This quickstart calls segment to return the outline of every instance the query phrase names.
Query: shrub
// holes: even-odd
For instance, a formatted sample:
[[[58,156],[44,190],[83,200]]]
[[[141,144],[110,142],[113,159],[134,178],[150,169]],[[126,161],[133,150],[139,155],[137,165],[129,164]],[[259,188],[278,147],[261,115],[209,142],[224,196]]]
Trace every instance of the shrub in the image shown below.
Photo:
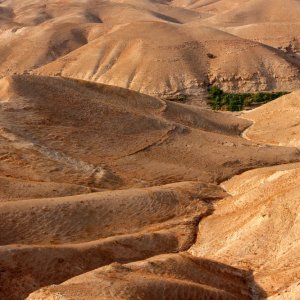
[[[288,92],[273,92],[269,93],[265,92],[251,93],[226,93],[217,86],[214,86],[208,89],[209,98],[209,103],[211,107],[215,110],[219,110],[240,111],[246,107],[250,107],[254,105],[266,103],[284,95]]]

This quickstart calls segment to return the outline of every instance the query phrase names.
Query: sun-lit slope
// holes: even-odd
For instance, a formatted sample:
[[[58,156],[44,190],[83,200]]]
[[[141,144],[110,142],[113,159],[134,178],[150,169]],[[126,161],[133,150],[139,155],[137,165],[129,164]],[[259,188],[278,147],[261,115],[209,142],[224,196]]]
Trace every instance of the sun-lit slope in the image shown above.
[[[215,18],[223,16],[220,11],[227,11],[229,1],[196,2],[200,5],[198,11],[188,8],[176,7],[176,3],[131,0],[107,2],[99,1],[60,1],[50,0],[47,4],[34,0],[20,2],[7,0],[0,3],[3,14],[0,24],[0,77],[39,69],[36,74],[63,74],[71,77],[120,86],[153,95],[165,96],[181,93],[196,95],[202,95],[210,84],[217,84],[228,90],[292,90],[299,87],[299,58],[294,58],[290,54],[253,42],[255,39],[245,33],[245,38],[239,38],[213,28],[206,27],[214,17],[207,19],[207,10],[212,5],[218,6]],[[262,5],[256,1],[237,1],[228,14],[247,6],[250,16],[258,16],[254,8]],[[290,41],[298,50],[297,42],[286,38],[277,47],[289,47]],[[276,39],[278,35],[277,31],[268,37],[272,42],[265,42],[269,45],[277,45]],[[225,29],[242,37],[235,28]],[[285,32],[289,32],[292,25],[288,23]],[[277,0],[274,10],[279,11],[279,5]],[[264,11],[268,11],[269,5],[263,4]],[[287,22],[297,22],[292,17]],[[278,20],[284,21],[279,13]],[[230,26],[245,25],[234,23]],[[267,18],[264,22],[274,22]],[[273,32],[264,28],[264,32]],[[289,4],[284,6],[293,7]]]
[[[219,13],[206,20],[209,23],[221,26],[234,26],[252,24],[256,23],[275,22],[299,22],[300,6],[298,0],[274,0],[270,1],[260,0],[250,0],[248,1],[242,1],[243,3],[235,6],[231,9],[227,11]]]
[[[254,123],[243,135],[248,139],[262,143],[286,146],[292,146],[300,148],[300,91],[297,91],[284,96],[252,111],[247,112],[242,115],[245,118],[254,122]]]
[[[161,253],[170,253],[187,250],[193,243],[199,220],[210,213],[212,208],[212,201],[224,197],[225,193],[217,186],[198,183],[187,182],[145,189],[132,189],[120,191],[112,191],[78,196],[47,199],[26,200],[13,202],[1,203],[1,233],[0,268],[5,271],[5,276],[0,278],[0,285],[5,288],[0,290],[0,297],[6,299],[18,299],[26,297],[28,293],[42,286],[61,282],[74,276],[113,262],[126,262],[143,259]]]
[[[204,215],[209,209],[208,205],[201,203],[200,199],[210,193],[213,198],[214,193],[212,189],[217,187],[212,187],[201,184],[182,184],[176,186],[152,188],[148,190],[140,190],[136,189],[120,191],[95,193],[90,194],[48,199],[40,199],[8,202],[0,203],[1,209],[1,235],[0,244],[58,244],[90,241],[117,235],[133,233],[147,229],[154,223],[162,223],[171,219],[177,220],[198,217],[201,210]]]
[[[1,200],[0,233],[1,249],[0,262],[7,275],[1,278],[4,289],[0,298],[19,299],[20,295],[24,298],[31,292],[42,286],[59,283],[72,277],[115,261],[124,262],[139,260],[162,253],[170,253],[187,250],[193,244],[199,220],[213,211],[213,202],[224,197],[224,192],[213,183],[222,181],[246,169],[299,160],[299,151],[293,148],[262,146],[243,139],[240,135],[250,122],[225,113],[220,113],[173,102],[159,100],[136,92],[116,87],[69,79],[23,75],[5,78],[0,81],[0,177],[6,186]],[[4,199],[11,190],[25,185],[33,188],[23,195],[14,191],[11,195],[12,199]],[[63,197],[59,196],[99,191],[103,192]],[[210,294],[213,288],[205,288]],[[180,294],[186,290],[185,284]],[[203,290],[203,285],[195,290]],[[167,183],[172,185],[160,186]]]
[[[189,22],[194,19],[201,17],[201,13],[194,12],[183,8],[171,7],[167,3],[150,1],[146,0],[142,1],[135,1],[131,0],[121,1],[90,1],[70,0],[66,1],[54,0],[50,0],[42,2],[38,0],[29,0],[21,2],[17,0],[3,0],[1,3],[1,8],[3,12],[1,26],[5,27],[5,23],[7,23],[6,28],[9,26],[32,26],[44,23],[52,24],[52,22],[59,23],[92,23],[119,24],[142,20],[146,21],[153,20],[157,20],[169,22],[182,23]]]
[[[208,57],[202,42],[195,40],[179,26],[158,22],[135,22],[115,28],[104,35],[59,60],[38,70],[38,74],[59,74],[66,76],[120,86],[153,95],[166,95],[178,93],[202,93],[206,86]]]
[[[183,7],[203,13],[204,13],[208,14],[205,16],[209,17],[209,16],[218,14],[223,13],[226,11],[232,10],[233,8],[238,7],[244,4],[250,0],[194,0],[190,1],[186,0],[174,0],[169,3],[173,6]]]
[[[300,228],[299,224],[300,167],[299,163],[282,165],[274,167],[256,169],[234,177],[221,185],[231,196],[216,203],[214,213],[200,222],[198,237],[196,242],[189,251],[196,256],[201,256],[240,268],[248,268],[254,271],[254,279],[268,294],[271,299],[293,299],[298,292],[300,274],[299,255],[300,244],[299,239]],[[272,144],[299,147],[299,92],[295,92],[241,115],[245,118],[254,121],[253,125],[242,135],[249,140],[263,144]]]
[[[252,170],[233,178],[223,184],[224,188],[233,196],[216,203],[214,214],[201,222],[197,241],[190,252],[195,255],[217,260],[238,267],[254,269],[254,278],[270,295],[275,294],[299,281],[300,270],[299,259],[300,248],[299,239],[300,224],[299,220],[300,168],[299,164]]]
[[[30,295],[27,300],[56,299],[57,295],[63,299],[85,300],[100,299],[163,299],[249,299],[256,295],[263,296],[258,287],[254,285],[251,278],[251,274],[228,266],[207,260],[193,257],[187,254],[180,254],[162,255],[153,257],[144,261],[140,261],[127,264],[113,264],[90,272],[74,278],[63,283],[61,285],[44,288]],[[252,292],[250,285],[258,290]]]
[[[200,180],[207,182],[217,182],[245,169],[263,165],[294,161],[300,157],[298,151],[292,148],[260,147],[241,138],[240,134],[251,123],[226,114],[218,113],[202,109],[191,108],[187,105],[158,100],[135,92],[115,87],[59,78],[28,76],[15,76],[1,81],[0,124],[1,176],[12,177],[32,181],[62,182],[99,188],[108,188],[156,185],[180,181]]]
[[[251,24],[242,26],[228,27],[224,28],[225,31],[246,39],[251,40],[265,44],[275,48],[281,49],[285,52],[297,58],[296,54],[300,55],[300,23],[290,22],[284,23],[263,23]]]
[[[0,11],[0,77],[31,70],[48,63],[66,54],[87,43],[94,38],[100,36],[116,24],[125,24],[138,21],[154,21],[176,23],[184,23],[200,17],[200,14],[195,12],[147,1],[136,3],[92,1],[58,1],[54,0],[43,2],[34,0],[26,1],[11,1],[7,0],[1,2]]]
[[[51,182],[44,182],[20,180],[12,178],[6,177],[0,177],[0,183],[1,187],[0,192],[0,201],[9,201],[23,199],[30,199],[44,197],[57,197],[76,194],[88,193],[95,190],[87,187],[78,185],[70,184],[66,184]]]
[[[232,35],[209,27],[203,26],[196,22],[184,25],[156,22],[137,22],[117,27],[80,48],[35,71],[36,74],[47,75],[60,75],[124,87],[152,95],[165,96],[176,94],[187,94],[196,95],[205,92],[209,84],[217,84],[227,90],[264,90],[281,89],[288,90],[295,89],[299,84],[300,78],[298,64],[283,52]]]
[[[12,29],[0,32],[0,77],[17,73],[21,73],[38,67],[48,63],[78,48],[87,43],[87,30],[84,26],[76,24],[50,24],[52,26],[44,25],[29,27],[24,27],[17,29]]]
[[[100,22],[96,17],[92,18],[87,8],[71,5],[71,1],[64,2],[60,1],[51,1],[47,4],[32,0],[30,1],[2,1],[1,4],[2,9],[10,12],[10,19],[0,22],[0,61],[1,65],[0,72],[1,77],[30,70],[50,62],[63,55],[87,43],[89,30],[94,27],[99,27]]]

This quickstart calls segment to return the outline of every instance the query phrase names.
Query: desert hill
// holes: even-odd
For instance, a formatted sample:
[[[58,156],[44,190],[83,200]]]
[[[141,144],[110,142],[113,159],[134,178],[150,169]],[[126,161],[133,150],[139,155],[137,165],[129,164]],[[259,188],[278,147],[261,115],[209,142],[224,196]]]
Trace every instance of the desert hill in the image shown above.
[[[229,91],[284,90],[294,90],[299,88],[300,73],[300,63],[297,55],[299,35],[293,28],[297,28],[298,4],[295,0],[284,2],[278,0],[270,2],[253,0],[247,1],[221,1],[172,2],[134,1],[57,1],[53,0],[43,3],[33,0],[25,2],[6,0],[1,2],[1,9],[4,13],[0,23],[0,76],[4,77],[18,73],[34,72],[39,75],[60,75],[128,88],[147,94],[164,97],[183,95],[202,96],[210,84],[216,84]],[[279,27],[282,32],[278,38],[277,30],[270,35],[268,29],[273,26]],[[251,34],[243,25],[254,26]],[[246,20],[243,11],[249,12]],[[253,37],[253,30],[258,33]]]
[[[221,201],[216,205],[214,214],[202,221],[199,228],[198,240],[189,251],[194,255],[216,260],[240,268],[248,268],[254,271],[256,282],[270,295],[270,299],[290,299],[297,298],[299,282],[299,224],[298,220],[299,210],[299,164],[288,164],[274,167],[253,170],[234,177],[221,185],[231,196]],[[299,90],[289,95],[282,97],[275,101],[243,114],[243,117],[253,121],[253,125],[244,132],[244,137],[262,144],[292,145],[299,148],[298,138],[299,134],[298,120],[300,103]],[[216,234],[215,228],[220,227],[224,229]]]
[[[163,297],[170,299],[248,299],[253,296],[250,286],[252,285],[251,274],[222,264],[203,259],[198,259],[185,253],[156,256],[144,261],[140,261],[126,264],[113,264],[107,267],[103,267],[72,279],[63,283],[62,285],[45,288],[29,296],[27,300],[48,299],[64,299],[58,297],[64,297],[70,299],[130,299],[138,297],[144,299],[163,299]],[[258,286],[256,296],[260,295]],[[114,284],[110,278],[114,278]]]
[[[1,84],[0,120],[1,128],[0,148],[1,152],[0,177],[7,187],[2,189],[0,228],[1,255],[0,264],[6,275],[0,279],[1,298],[18,299],[43,286],[57,283],[116,261],[124,263],[145,259],[154,255],[174,253],[188,250],[194,242],[199,221],[214,212],[214,202],[227,196],[217,184],[245,170],[263,166],[299,161],[299,151],[292,147],[263,146],[243,139],[240,135],[252,122],[228,114],[158,99],[121,88],[70,79],[19,75],[2,79]],[[207,287],[197,286],[195,291],[210,289],[208,293],[222,294],[218,283],[213,283],[206,275]],[[236,295],[242,290],[251,294],[244,285],[237,284],[237,288],[232,292],[226,284],[226,292]],[[13,190],[28,186],[25,194]],[[217,264],[213,264],[214,269],[223,268]]]
[[[197,209],[200,214],[199,227],[187,225],[198,232],[195,239],[185,253],[175,254],[167,253],[131,263],[111,264],[73,278],[61,284],[44,288],[30,295],[28,299],[87,299],[130,299],[137,295],[144,299],[160,298],[163,293],[168,297],[178,299],[202,299],[206,297],[226,299],[251,299],[255,298],[284,299],[291,299],[297,295],[299,280],[299,244],[298,240],[299,228],[298,223],[299,203],[299,162],[270,167],[258,168],[233,177],[220,185],[228,194],[215,193],[213,201],[207,199],[207,192],[198,198],[204,200]],[[289,108],[282,113],[294,112],[298,105],[298,92],[284,97],[274,102],[274,108],[280,110],[282,102],[286,101]],[[251,119],[261,110],[268,110],[270,103],[242,116]],[[275,135],[280,130],[276,113],[270,113],[276,127],[270,127]],[[181,193],[191,189],[191,183],[185,183],[180,186]],[[265,125],[258,121],[249,128],[248,132]],[[258,141],[257,147],[264,147],[260,137],[253,136],[253,141]],[[286,139],[293,139],[294,135],[288,133],[283,143],[290,144]],[[174,185],[159,189],[174,189],[178,191],[179,185]],[[211,193],[213,186],[206,186],[205,190]],[[282,131],[291,124],[282,123]],[[195,190],[202,191],[204,185]],[[99,196],[106,194],[101,192]],[[25,251],[21,247],[19,251]],[[289,149],[281,146],[282,149]]]
[[[298,18],[300,11],[299,4],[297,0],[274,0],[270,1],[258,0],[246,0],[239,3],[233,6],[229,10],[221,11],[220,13],[216,14],[208,19],[208,22],[224,26],[230,26],[234,25],[236,26],[269,22],[277,23],[292,22],[299,22]],[[214,1],[216,6],[221,5],[225,2],[228,6],[231,1]]]
[[[299,254],[300,104],[300,31],[299,26],[300,4],[299,0],[110,0],[0,0],[0,300],[14,300],[179,299],[266,299],[298,299],[300,282]],[[207,89],[214,84],[228,92],[289,91],[285,96],[249,111],[235,112],[212,111],[207,104]]]
[[[224,3],[231,4],[232,1],[209,1],[205,7],[216,6],[222,10],[215,13],[210,17],[205,19],[204,22],[206,25],[213,26],[230,33],[248,40],[252,40],[282,51],[286,53],[297,62],[299,67],[299,42],[300,38],[299,23],[298,17],[300,10],[298,1],[292,0],[288,1],[280,0],[269,1],[257,0],[252,0],[248,1],[242,1],[235,5],[231,5],[229,9],[225,8]]]
[[[227,26],[225,30],[237,36],[264,44],[268,45],[274,48],[281,49],[292,57],[297,58],[300,52],[300,23],[287,22],[289,23],[256,23],[242,26],[228,27]]]
[[[86,45],[39,69],[35,73],[39,74],[58,75],[114,85],[139,91],[148,94],[159,96],[169,96],[178,94],[197,95],[206,91],[208,84],[222,85],[226,90],[234,90],[238,89],[246,91],[256,90],[285,89],[295,89],[298,85],[299,71],[297,62],[282,54],[279,50],[271,49],[254,42],[244,40],[216,29],[202,26],[198,22],[182,25],[154,22],[139,22],[126,25],[117,28],[94,40]]]
[[[170,3],[174,6],[184,7],[193,10],[200,11],[206,13],[207,13],[207,17],[211,17],[211,16],[229,11],[246,4],[248,0],[196,0],[192,1],[180,0],[174,0]]]
[[[252,111],[245,113],[244,117],[254,122],[254,124],[243,134],[246,138],[263,143],[286,146],[294,146],[300,148],[299,136],[300,132],[299,125],[300,127],[300,118],[299,111],[300,107],[299,100],[300,95],[299,91],[296,91],[279,99],[271,103],[265,105]]]
[[[223,200],[216,205],[214,214],[201,222],[199,229],[202,234],[198,235],[198,240],[190,251],[193,255],[215,260],[240,268],[248,268],[253,270],[256,281],[269,295],[279,295],[290,287],[294,286],[290,292],[291,300],[293,292],[296,293],[296,286],[299,281],[299,241],[297,237],[299,233],[299,224],[298,220],[299,210],[299,164],[252,170],[231,179],[222,185],[233,196]],[[216,228],[223,228],[223,230],[216,233]]]
[[[14,76],[3,80],[1,111],[2,175],[24,180],[57,182],[88,186],[92,188],[113,188],[163,184],[178,181],[200,180],[213,183],[229,177],[241,170],[256,167],[263,163],[270,164],[278,163],[277,157],[281,157],[280,162],[287,162],[298,159],[297,149],[277,147],[259,147],[256,152],[257,145],[243,139],[238,135],[251,123],[228,115],[173,102],[160,100],[119,88],[60,78],[29,76]]]

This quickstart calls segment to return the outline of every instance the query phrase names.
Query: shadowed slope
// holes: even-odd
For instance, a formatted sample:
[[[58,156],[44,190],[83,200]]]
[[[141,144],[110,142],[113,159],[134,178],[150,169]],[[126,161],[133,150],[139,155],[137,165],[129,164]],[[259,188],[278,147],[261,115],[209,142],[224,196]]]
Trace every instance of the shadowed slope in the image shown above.
[[[118,264],[113,264],[93,271],[69,280],[58,286],[53,286],[43,289],[34,293],[27,298],[28,300],[47,299],[55,299],[56,295],[65,299],[83,300],[102,299],[130,299],[134,298],[149,299],[238,299],[250,299],[255,295],[265,295],[259,289],[251,290],[250,286],[255,287],[252,282],[251,275],[246,272],[207,260],[202,259],[198,259],[187,254],[163,255],[154,257],[147,260],[122,265]]]
[[[0,225],[1,257],[0,262],[6,276],[1,276],[1,284],[4,288],[2,297],[17,299],[42,286],[57,283],[115,261],[123,263],[144,259],[157,254],[185,251],[193,244],[199,221],[213,212],[213,203],[224,196],[224,192],[214,184],[245,169],[272,164],[287,162],[299,160],[298,149],[260,146],[240,138],[240,133],[251,124],[226,113],[219,113],[182,104],[160,100],[125,89],[69,79],[31,76],[14,76],[1,80],[0,124],[1,128],[0,147],[1,152],[0,169],[1,179],[10,184],[6,191],[25,184],[32,184],[33,190],[24,195],[16,194],[13,200],[2,198]],[[201,292],[205,295],[231,297],[245,290],[246,300],[248,295],[244,284],[233,290],[226,284],[221,289],[214,273],[201,282],[183,282],[178,295]],[[168,277],[164,283],[152,277],[138,290],[151,298],[153,284],[159,292],[164,284],[171,287],[180,280],[180,276],[171,281]],[[50,197],[50,190],[55,187],[58,196],[101,190],[103,192],[56,198]],[[117,187],[127,188],[120,191],[106,191]],[[172,182],[167,186],[148,187]],[[231,282],[231,274],[225,281]],[[134,274],[133,280],[140,281]],[[172,276],[176,277],[176,267]],[[166,267],[163,261],[162,270]]]
[[[232,178],[223,184],[224,188],[233,196],[216,203],[214,214],[201,222],[197,241],[189,252],[194,255],[216,260],[240,268],[249,268],[253,270],[255,279],[270,295],[279,294],[290,286],[299,283],[300,268],[299,263],[299,204],[299,187],[300,171],[299,164],[253,170]]]
[[[298,65],[287,55],[278,51],[254,42],[248,41],[218,30],[203,26],[196,22],[182,25],[154,22],[129,23],[116,28],[75,51],[35,71],[36,74],[60,75],[119,86],[139,91],[147,94],[165,96],[177,94],[200,95],[205,92],[209,84],[217,84],[228,90],[246,90],[295,89],[299,84],[299,72]],[[214,56],[214,60],[209,58],[209,54]]]
[[[299,155],[295,149],[288,149],[265,147],[259,147],[240,138],[239,133],[250,124],[226,114],[212,112],[202,109],[193,109],[188,106],[171,103],[119,88],[56,78],[28,76],[16,76],[6,80],[3,95],[4,102],[0,102],[1,115],[0,119],[1,133],[1,176],[15,177],[24,180],[62,182],[101,188],[108,188],[156,185],[179,181],[200,180],[207,182],[218,181],[244,169],[264,164],[278,163],[278,157],[284,162],[297,160]]]
[[[167,96],[178,94],[184,94],[202,97],[209,85],[216,84],[227,90],[255,91],[260,90],[293,90],[299,87],[299,59],[287,52],[274,49],[255,42],[253,37],[237,33],[235,26],[270,22],[280,26],[284,21],[283,36],[289,36],[290,28],[297,28],[298,4],[294,0],[290,0],[283,5],[283,0],[276,0],[271,3],[259,0],[243,1],[235,0],[231,9],[232,1],[196,1],[187,3],[143,0],[109,1],[47,1],[47,4],[34,0],[24,2],[8,0],[2,2],[1,6],[5,16],[0,25],[0,76],[33,71],[41,75],[61,75],[124,87],[152,95]],[[268,31],[270,42],[261,39],[257,41],[271,45],[278,45],[276,41],[277,32]],[[289,47],[290,41],[281,41],[277,47]],[[255,27],[258,31],[258,36],[267,29]],[[224,30],[239,35],[240,37],[229,35]],[[234,26],[227,29],[223,26]]]
[[[0,297],[7,299],[17,299],[24,298],[30,292],[42,286],[61,282],[74,276],[113,262],[126,262],[143,259],[161,253],[170,253],[187,250],[193,243],[199,220],[212,212],[211,202],[224,196],[224,192],[217,186],[195,183],[179,183],[171,185],[145,189],[133,189],[121,191],[97,193],[90,195],[84,195],[47,199],[27,200],[1,204],[1,232],[6,234],[1,234],[1,244],[11,244],[0,248],[0,268],[5,276],[0,276],[0,285],[5,288],[0,291]]]

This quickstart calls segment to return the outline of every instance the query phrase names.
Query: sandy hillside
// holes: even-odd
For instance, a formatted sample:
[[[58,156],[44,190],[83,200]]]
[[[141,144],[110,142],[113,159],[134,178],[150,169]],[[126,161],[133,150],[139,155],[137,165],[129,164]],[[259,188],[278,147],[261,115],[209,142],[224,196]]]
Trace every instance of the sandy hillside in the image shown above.
[[[286,146],[294,146],[300,148],[300,100],[300,93],[298,90],[275,101],[249,112],[245,113],[243,117],[254,122],[254,124],[244,133],[244,137],[248,139],[263,143]]]
[[[81,276],[75,277],[59,286],[52,286],[48,288],[44,288],[30,296],[27,300],[50,299],[127,299],[189,299],[250,299],[253,295],[250,286],[253,285],[250,272],[243,271],[221,264],[208,260],[196,258],[185,253],[174,254],[155,256],[147,260],[126,264],[115,264],[92,271]],[[256,294],[260,293],[259,286]],[[114,278],[113,282],[110,278]]]
[[[215,260],[240,268],[247,268],[252,269],[257,283],[270,295],[285,293],[291,286],[290,297],[295,290],[300,278],[299,259],[299,200],[299,179],[300,173],[299,164],[295,164],[249,171],[241,175],[234,177],[223,185],[232,196],[223,200],[216,205],[214,214],[200,223],[199,229],[200,233],[196,243],[190,250],[191,254]],[[223,230],[215,230],[220,227]]]
[[[294,163],[256,169],[235,176],[220,185],[228,193],[227,197],[215,192],[213,201],[204,201],[196,211],[201,212],[199,226],[192,227],[198,232],[185,253],[173,254],[167,253],[132,263],[125,263],[121,261],[117,264],[111,264],[73,278],[59,285],[49,286],[30,295],[27,299],[89,299],[130,299],[137,296],[144,299],[162,298],[161,294],[173,299],[204,299],[208,297],[215,299],[262,299],[267,297],[271,299],[293,299],[298,294],[299,278],[299,228],[298,224],[299,204],[299,163]],[[181,186],[181,193],[192,188],[187,183]],[[282,97],[278,102],[298,95],[294,93],[288,97]],[[180,186],[174,185],[162,188],[176,189]],[[206,194],[202,194],[199,199],[205,200]],[[262,110],[269,107],[265,105],[260,108]],[[212,211],[207,211],[207,203]],[[273,128],[275,134],[279,128]],[[285,135],[292,139],[294,135]],[[20,248],[20,252],[29,250]]]
[[[1,110],[1,154],[2,176],[17,178],[22,180],[55,182],[82,185],[98,189],[129,187],[141,187],[181,181],[199,180],[213,183],[221,181],[242,170],[265,164],[277,164],[280,156],[280,163],[298,159],[299,155],[295,148],[260,147],[239,137],[240,133],[251,124],[249,121],[238,119],[228,114],[224,114],[167,101],[163,101],[123,89],[59,78],[27,76],[16,76],[3,79]]]
[[[227,90],[255,91],[260,90],[294,90],[300,87],[299,34],[298,26],[299,4],[294,0],[284,1],[280,0],[266,1],[257,0],[245,1],[160,1],[162,2],[128,0],[124,1],[58,1],[52,0],[43,2],[32,0],[23,2],[10,0],[3,0],[0,7],[3,13],[0,19],[0,76],[4,77],[15,73],[34,72],[40,75],[60,75],[123,87],[149,94],[164,97],[175,97],[180,94],[201,97],[210,84],[217,84]],[[245,26],[251,26],[250,32]]]
[[[262,166],[299,161],[299,151],[292,147],[263,146],[244,139],[239,135],[252,123],[225,113],[219,113],[187,105],[161,100],[120,88],[62,78],[39,77],[26,75],[4,78],[1,82],[1,155],[0,174],[3,185],[1,189],[1,208],[0,229],[1,256],[0,264],[6,275],[0,281],[2,297],[10,299],[19,299],[42,286],[59,283],[72,277],[113,262],[125,263],[143,259],[156,255],[185,251],[191,247],[194,241],[199,221],[214,212],[214,202],[226,195],[217,184],[245,170]],[[218,293],[219,285],[209,281],[207,285]],[[26,193],[22,193],[16,189],[26,189]],[[238,287],[233,294],[240,293]]]
[[[288,1],[282,0],[275,0],[271,1],[257,0],[242,1],[235,5],[231,5],[227,9],[225,5],[233,1],[206,1],[206,10],[215,7],[222,10],[212,13],[204,22],[234,35],[266,45],[279,50],[287,54],[299,67],[300,39],[299,20],[300,8],[297,0],[292,0]]]
[[[36,74],[58,75],[115,85],[158,96],[168,96],[176,94],[199,95],[206,91],[208,84],[213,84],[221,85],[228,90],[237,89],[248,91],[255,90],[286,89],[291,90],[299,86],[299,70],[297,61],[275,49],[270,48],[254,42],[245,40],[216,29],[203,26],[196,22],[184,25],[153,22],[138,22],[118,27],[71,53],[35,71]]]
[[[200,223],[198,239],[189,252],[194,255],[216,260],[236,267],[253,269],[256,281],[267,293],[271,299],[297,299],[300,276],[299,265],[299,235],[300,231],[299,222],[299,186],[300,164],[287,164],[274,167],[252,170],[232,178],[221,185],[231,196],[221,201],[216,205],[214,214]],[[299,128],[298,124],[300,96],[298,91],[242,115],[242,117],[254,121],[253,125],[242,135],[248,139],[263,144],[275,144],[284,146],[289,145],[299,147]],[[216,228],[221,226],[224,230],[216,232]]]
[[[293,22],[299,22],[298,18],[300,11],[298,0],[273,0],[269,1],[259,0],[244,0],[239,3],[230,7],[230,9],[225,9],[209,18],[208,22],[216,24],[225,26],[232,25],[243,25],[259,23],[272,22],[276,23]],[[210,1],[215,3],[210,4],[218,7],[218,6],[226,3],[228,6],[231,1],[229,0],[222,1]]]
[[[265,44],[283,51],[288,54],[290,58],[299,59],[300,49],[300,22],[291,22],[279,23],[270,22],[268,23],[255,23],[246,25],[231,27],[227,27],[222,29],[230,33],[243,38],[255,41],[260,43]]]
[[[0,300],[132,300],[165,299],[183,300],[298,299],[300,282],[299,250],[300,150],[300,32],[299,28],[300,2],[296,0],[159,0],[41,0],[0,0]],[[292,91],[283,97],[252,110],[237,113],[213,111],[207,105],[207,87],[217,85],[227,91]]]

